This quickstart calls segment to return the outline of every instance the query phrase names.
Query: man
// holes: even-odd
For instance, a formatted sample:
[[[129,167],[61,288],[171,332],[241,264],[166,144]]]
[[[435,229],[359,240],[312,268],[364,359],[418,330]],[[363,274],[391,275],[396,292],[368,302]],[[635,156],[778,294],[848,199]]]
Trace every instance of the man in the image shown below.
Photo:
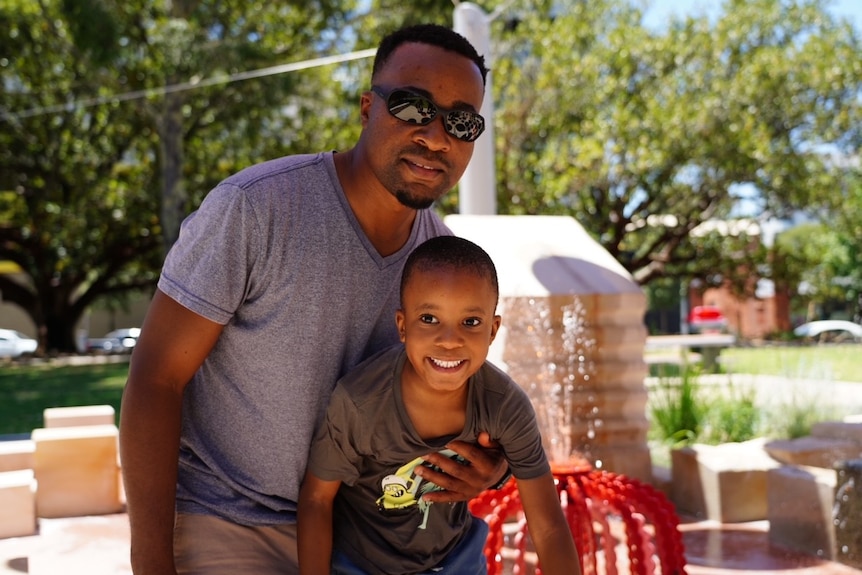
[[[120,444],[132,537],[132,563],[135,573],[296,573],[296,503],[312,434],[338,378],[364,359],[399,340],[394,320],[400,274],[408,253],[427,238],[450,233],[428,207],[456,184],[466,167],[485,122],[479,115],[487,70],[482,59],[465,39],[445,27],[425,25],[402,29],[382,40],[375,59],[371,89],[363,94],[359,106],[363,131],[355,146],[345,152],[287,157],[250,167],[220,183],[184,222],[178,242],[169,254],[132,358],[121,413]],[[446,489],[428,497],[435,502],[470,499],[503,475],[504,460],[494,450],[456,442],[450,447],[472,463],[466,467],[434,453],[427,457],[447,474],[426,470],[427,478]],[[484,435],[479,444],[492,447]]]

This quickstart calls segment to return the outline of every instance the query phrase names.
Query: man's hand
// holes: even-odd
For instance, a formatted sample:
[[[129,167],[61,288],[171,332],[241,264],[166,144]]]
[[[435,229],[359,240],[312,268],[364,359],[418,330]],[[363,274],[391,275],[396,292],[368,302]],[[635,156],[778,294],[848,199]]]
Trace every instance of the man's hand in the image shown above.
[[[453,441],[445,446],[468,461],[469,465],[463,464],[438,453],[432,453],[424,457],[425,461],[442,470],[438,471],[425,466],[418,466],[415,473],[441,487],[444,490],[429,492],[422,496],[423,500],[431,502],[449,502],[468,501],[476,497],[483,491],[498,483],[506,472],[508,465],[497,443],[491,440],[488,432],[479,433],[477,444],[471,444],[460,441]]]

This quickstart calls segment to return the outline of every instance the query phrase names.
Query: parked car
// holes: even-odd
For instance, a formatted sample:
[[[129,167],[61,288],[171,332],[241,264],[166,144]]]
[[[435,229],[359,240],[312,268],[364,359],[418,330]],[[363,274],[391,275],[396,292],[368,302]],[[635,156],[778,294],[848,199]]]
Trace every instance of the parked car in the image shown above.
[[[16,358],[22,355],[35,352],[38,346],[37,340],[33,339],[18,331],[7,329],[0,329],[0,357],[7,357]]]
[[[862,341],[862,325],[850,321],[840,320],[817,320],[802,324],[794,329],[794,335],[800,337],[824,342],[829,341],[837,342],[842,341]]]
[[[99,353],[130,353],[136,344],[141,331],[140,328],[126,328],[112,331],[106,334],[101,338],[89,338],[87,341],[87,351]]]
[[[727,320],[723,313],[715,306],[703,305],[705,306],[694,306],[691,310],[688,317],[688,322],[691,333],[718,333],[726,331],[727,327]]]

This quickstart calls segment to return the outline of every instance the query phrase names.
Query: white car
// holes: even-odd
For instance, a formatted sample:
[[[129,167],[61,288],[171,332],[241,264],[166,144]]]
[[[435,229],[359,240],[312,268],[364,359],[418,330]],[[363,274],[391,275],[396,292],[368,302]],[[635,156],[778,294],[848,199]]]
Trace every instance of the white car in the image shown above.
[[[814,339],[820,341],[840,341],[853,340],[862,341],[862,325],[850,321],[840,320],[818,320],[802,324],[794,329],[794,334],[799,337]]]
[[[112,353],[131,353],[132,349],[135,345],[140,334],[140,328],[126,328],[112,331],[108,333],[102,338],[89,338],[87,342],[87,350],[91,352]]]
[[[24,354],[35,352],[38,346],[37,340],[33,339],[22,333],[15,330],[5,329],[0,329],[0,357],[9,357],[14,358],[19,357]]]

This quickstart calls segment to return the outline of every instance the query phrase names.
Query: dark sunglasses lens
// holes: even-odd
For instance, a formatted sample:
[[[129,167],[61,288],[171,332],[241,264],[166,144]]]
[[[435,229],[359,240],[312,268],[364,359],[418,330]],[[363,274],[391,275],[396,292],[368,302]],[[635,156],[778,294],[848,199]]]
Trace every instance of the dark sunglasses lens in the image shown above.
[[[453,111],[448,113],[444,121],[446,131],[458,139],[469,142],[476,140],[484,130],[484,120],[482,116],[474,112],[468,111]]]
[[[437,116],[438,110],[437,106],[428,99],[408,91],[400,90],[395,90],[388,97],[388,109],[391,115],[405,122],[423,125],[427,125]],[[469,142],[476,140],[485,129],[484,120],[481,115],[471,111],[456,111],[447,112],[444,121],[444,125],[447,132],[458,139]]]
[[[388,108],[390,113],[395,117],[403,121],[416,124],[425,125],[432,121],[437,113],[437,109],[435,105],[427,99],[412,93],[404,91],[396,90],[389,95],[388,102]]]

